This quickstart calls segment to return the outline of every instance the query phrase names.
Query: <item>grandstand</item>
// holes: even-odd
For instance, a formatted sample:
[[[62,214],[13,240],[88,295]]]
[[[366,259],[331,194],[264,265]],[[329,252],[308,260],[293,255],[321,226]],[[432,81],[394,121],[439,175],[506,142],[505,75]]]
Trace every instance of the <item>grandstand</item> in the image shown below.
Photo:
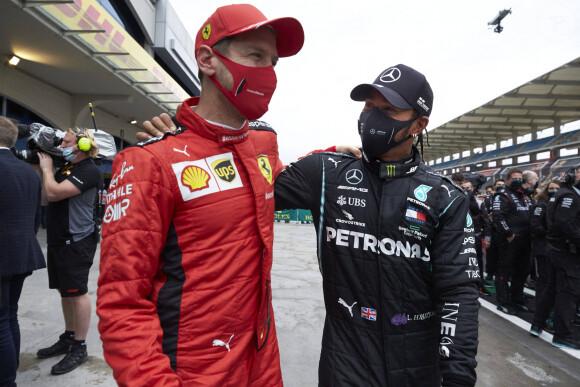
[[[432,146],[425,149],[425,161],[436,170],[446,175],[456,172],[469,172],[481,174],[490,179],[505,175],[506,170],[515,166],[523,170],[535,170],[544,181],[561,174],[570,167],[579,163],[578,150],[580,143],[580,57],[508,92],[481,106],[429,131],[429,142]],[[543,138],[551,129],[554,134]]]

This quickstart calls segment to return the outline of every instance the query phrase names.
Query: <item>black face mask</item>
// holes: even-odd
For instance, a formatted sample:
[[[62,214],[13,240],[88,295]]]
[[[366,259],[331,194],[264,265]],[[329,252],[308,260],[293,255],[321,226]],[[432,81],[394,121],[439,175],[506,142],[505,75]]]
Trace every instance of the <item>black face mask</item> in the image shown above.
[[[522,185],[522,180],[520,179],[513,179],[510,184],[510,188],[515,191],[521,189]]]
[[[412,136],[408,136],[399,141],[394,140],[396,134],[410,125],[415,119],[404,121],[399,121],[392,118],[382,112],[377,108],[373,108],[372,110],[361,113],[359,121],[359,132],[362,141],[363,151],[369,156],[379,156],[385,153],[409,139]]]
[[[539,185],[539,184],[538,180],[533,187],[529,187],[525,188],[524,193],[528,195],[530,195],[534,194]]]
[[[527,195],[531,195],[535,193],[535,191],[534,187],[528,187],[524,189],[524,193]]]
[[[558,191],[547,191],[548,196],[551,197]]]

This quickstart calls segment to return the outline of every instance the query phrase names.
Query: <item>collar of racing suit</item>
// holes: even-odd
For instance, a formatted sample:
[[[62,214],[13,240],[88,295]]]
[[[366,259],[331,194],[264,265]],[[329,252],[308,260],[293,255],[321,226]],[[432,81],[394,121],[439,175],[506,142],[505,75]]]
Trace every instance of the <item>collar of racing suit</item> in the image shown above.
[[[177,114],[177,120],[181,126],[186,127],[190,130],[193,130],[201,136],[209,139],[213,139],[221,145],[226,145],[239,143],[245,141],[249,133],[249,125],[247,119],[242,129],[231,129],[209,122],[195,113],[193,107],[197,106],[199,102],[199,97],[192,97],[184,101],[180,107]]]
[[[363,161],[364,163],[370,171],[376,174],[381,178],[388,180],[408,176],[412,176],[417,170],[421,160],[420,154],[417,148],[414,145],[410,156],[401,160],[393,162],[385,162],[373,157],[367,157],[363,152]]]

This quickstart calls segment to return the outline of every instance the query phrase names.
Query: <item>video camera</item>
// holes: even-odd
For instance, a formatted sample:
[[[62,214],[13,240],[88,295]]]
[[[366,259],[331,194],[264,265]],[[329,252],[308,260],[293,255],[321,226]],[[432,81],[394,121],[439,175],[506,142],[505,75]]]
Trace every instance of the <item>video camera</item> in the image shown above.
[[[62,166],[65,162],[64,158],[62,154],[62,150],[59,146],[62,142],[65,132],[53,128],[47,127],[39,123],[33,123],[29,125],[18,124],[18,139],[28,138],[26,140],[27,150],[14,150],[16,157],[32,164],[39,164],[38,152],[43,152],[49,154],[53,159],[54,163]]]
[[[470,182],[475,192],[478,192],[482,185],[487,181],[487,177],[480,175],[476,173],[468,172],[466,172],[462,174],[464,174],[464,178],[465,180]]]
[[[14,150],[16,157],[32,164],[39,164],[38,152],[43,152],[51,156],[53,160],[54,166],[58,168],[64,165],[66,161],[63,156],[62,149],[59,147],[66,133],[64,131],[46,126],[39,123],[33,123],[29,125],[18,124],[18,139],[27,138],[27,150]],[[112,160],[116,154],[116,147],[113,136],[101,130],[96,131],[92,129],[87,129],[91,131],[99,148],[99,153],[96,159],[105,159]]]

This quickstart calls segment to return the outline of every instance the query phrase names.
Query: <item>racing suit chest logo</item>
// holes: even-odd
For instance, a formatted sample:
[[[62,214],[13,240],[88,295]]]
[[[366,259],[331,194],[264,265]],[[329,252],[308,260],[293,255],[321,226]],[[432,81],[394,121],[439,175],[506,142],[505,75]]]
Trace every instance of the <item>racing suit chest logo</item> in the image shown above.
[[[267,156],[268,155],[262,154],[257,157],[258,163],[259,168],[263,175],[265,177],[269,184],[272,184],[273,177],[272,174],[272,170],[271,165]]]
[[[229,183],[233,181],[236,177],[236,173],[233,167],[230,159],[221,159],[214,161],[211,165],[215,172],[218,177],[222,180]]]
[[[189,166],[183,170],[181,178],[182,183],[192,192],[194,192],[208,187],[208,181],[210,178],[206,171],[196,166]]]

